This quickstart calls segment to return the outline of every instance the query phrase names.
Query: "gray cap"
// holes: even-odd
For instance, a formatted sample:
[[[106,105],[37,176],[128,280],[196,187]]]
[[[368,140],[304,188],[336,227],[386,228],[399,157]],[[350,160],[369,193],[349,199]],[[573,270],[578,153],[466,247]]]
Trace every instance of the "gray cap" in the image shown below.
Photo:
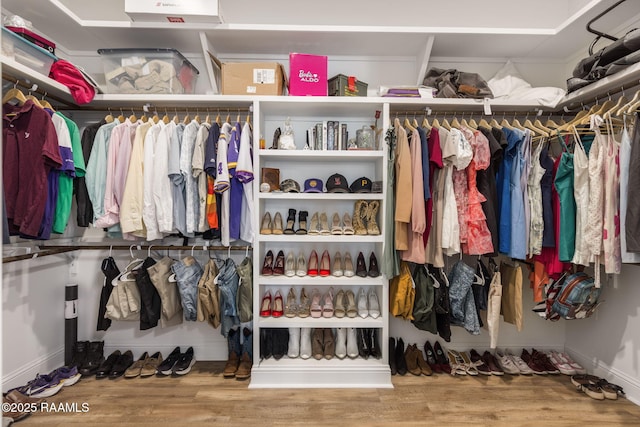
[[[299,193],[300,191],[300,187],[298,183],[295,180],[291,179],[286,179],[280,183],[280,189],[282,192]]]

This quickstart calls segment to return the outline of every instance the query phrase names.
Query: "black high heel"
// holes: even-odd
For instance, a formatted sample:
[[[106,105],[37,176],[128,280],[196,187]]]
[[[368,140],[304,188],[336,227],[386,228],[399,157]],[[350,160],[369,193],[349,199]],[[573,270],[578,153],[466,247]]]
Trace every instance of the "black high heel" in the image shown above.
[[[288,212],[287,224],[285,230],[282,232],[285,234],[295,234],[295,230],[294,230],[296,211],[295,209],[289,209]]]
[[[306,235],[307,233],[307,222],[308,212],[306,211],[300,211],[298,215],[298,219],[299,227],[296,231],[295,233],[301,235]]]

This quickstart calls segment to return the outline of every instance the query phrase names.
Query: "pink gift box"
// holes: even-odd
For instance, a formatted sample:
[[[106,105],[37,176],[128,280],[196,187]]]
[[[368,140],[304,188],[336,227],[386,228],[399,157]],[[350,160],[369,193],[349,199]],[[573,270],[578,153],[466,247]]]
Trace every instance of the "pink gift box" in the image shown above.
[[[327,96],[328,92],[328,85],[327,56],[296,53],[290,53],[289,94],[296,96]]]

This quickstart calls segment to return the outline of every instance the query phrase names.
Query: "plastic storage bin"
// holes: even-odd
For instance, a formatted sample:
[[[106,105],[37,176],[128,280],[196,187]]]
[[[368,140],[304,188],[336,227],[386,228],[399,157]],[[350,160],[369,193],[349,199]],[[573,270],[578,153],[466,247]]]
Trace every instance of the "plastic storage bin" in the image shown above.
[[[19,36],[6,28],[2,27],[2,55],[7,58],[11,59],[32,69],[48,77],[52,65],[57,59],[54,55]]]
[[[125,94],[194,94],[195,86],[199,71],[179,52],[174,49],[99,49],[97,53],[101,55],[104,68],[107,93]]]

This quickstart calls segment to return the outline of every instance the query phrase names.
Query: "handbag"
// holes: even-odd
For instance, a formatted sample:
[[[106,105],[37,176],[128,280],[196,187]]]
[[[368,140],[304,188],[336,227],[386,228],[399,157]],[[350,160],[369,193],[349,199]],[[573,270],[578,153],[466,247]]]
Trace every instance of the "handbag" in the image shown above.
[[[595,286],[595,280],[583,272],[577,272],[569,276],[565,279],[561,289],[554,301],[552,311],[561,317],[567,319],[587,318],[591,316],[600,303],[599,298],[601,293],[601,289]]]

